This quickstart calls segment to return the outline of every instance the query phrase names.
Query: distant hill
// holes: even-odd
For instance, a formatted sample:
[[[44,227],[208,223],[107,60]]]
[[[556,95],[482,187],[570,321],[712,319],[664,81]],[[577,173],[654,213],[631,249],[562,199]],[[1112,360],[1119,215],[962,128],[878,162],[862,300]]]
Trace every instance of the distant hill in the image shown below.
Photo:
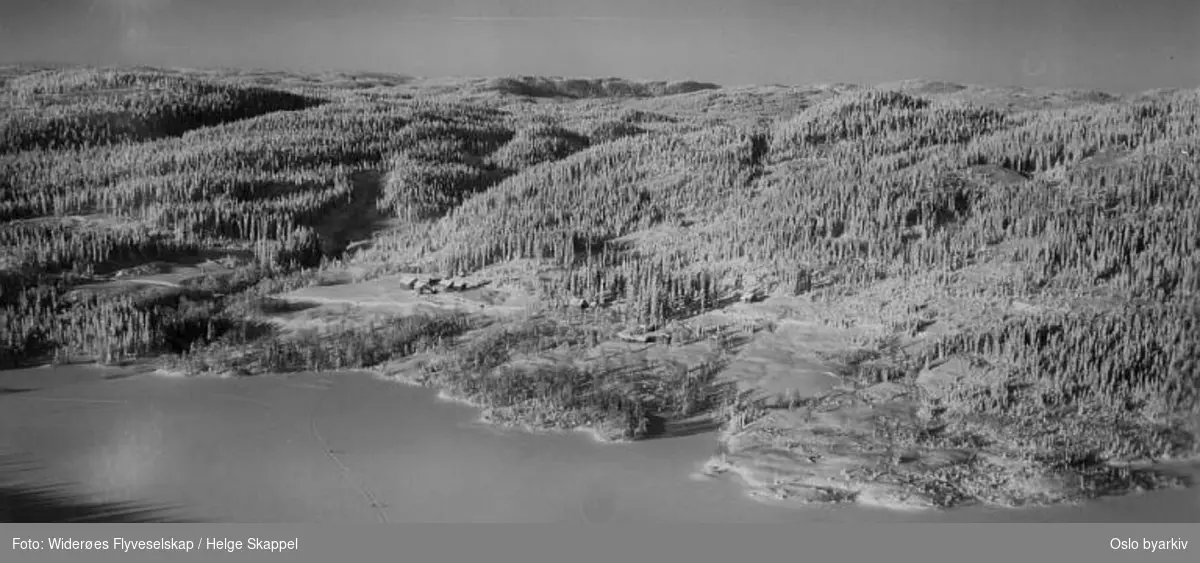
[[[596,79],[524,76],[511,78],[498,78],[490,80],[480,89],[505,94],[541,98],[551,98],[560,97],[580,99],[597,98],[656,97],[719,89],[719,85],[692,81],[672,82],[636,82],[615,78]]]

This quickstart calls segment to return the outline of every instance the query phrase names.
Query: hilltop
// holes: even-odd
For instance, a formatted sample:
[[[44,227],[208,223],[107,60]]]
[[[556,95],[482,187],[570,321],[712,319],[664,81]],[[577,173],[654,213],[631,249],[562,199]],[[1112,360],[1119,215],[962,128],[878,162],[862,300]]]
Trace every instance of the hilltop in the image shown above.
[[[152,362],[166,372],[248,376],[289,371],[369,368],[480,405],[489,421],[538,429],[587,428],[610,440],[643,439],[720,429],[720,448],[709,470],[737,472],[761,496],[806,502],[853,501],[896,507],[944,507],[979,502],[1006,506],[1057,503],[1138,489],[1185,484],[1169,464],[1197,459],[1200,424],[1200,300],[1200,91],[1154,91],[1133,96],[908,81],[871,87],[850,85],[723,87],[711,84],[544,77],[433,79],[384,74],[8,67],[0,70],[0,362],[10,366],[64,361]]]

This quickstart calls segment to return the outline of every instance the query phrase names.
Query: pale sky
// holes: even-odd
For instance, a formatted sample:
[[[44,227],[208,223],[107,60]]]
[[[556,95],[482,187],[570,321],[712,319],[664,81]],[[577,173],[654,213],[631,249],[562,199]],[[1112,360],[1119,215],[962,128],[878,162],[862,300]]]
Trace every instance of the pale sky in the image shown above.
[[[356,0],[0,0],[0,62],[72,62],[204,67],[229,66],[307,70],[375,70],[425,76],[493,76],[527,74],[711,81],[727,85],[758,83],[799,84],[845,82],[868,84],[911,78],[1003,85],[1070,87],[1123,91],[1200,86],[1200,0]]]

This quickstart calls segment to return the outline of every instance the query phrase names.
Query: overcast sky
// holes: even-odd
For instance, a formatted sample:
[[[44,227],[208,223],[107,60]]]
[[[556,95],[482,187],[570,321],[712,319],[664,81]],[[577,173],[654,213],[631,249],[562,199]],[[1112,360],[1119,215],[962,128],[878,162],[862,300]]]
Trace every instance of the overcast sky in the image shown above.
[[[1200,86],[1200,0],[286,0],[0,0],[0,61],[61,62],[391,71],[423,76],[530,74],[700,80],[732,85],[754,83],[804,84],[838,82],[875,83],[908,78],[938,79],[969,83],[1090,88],[1117,91]]]

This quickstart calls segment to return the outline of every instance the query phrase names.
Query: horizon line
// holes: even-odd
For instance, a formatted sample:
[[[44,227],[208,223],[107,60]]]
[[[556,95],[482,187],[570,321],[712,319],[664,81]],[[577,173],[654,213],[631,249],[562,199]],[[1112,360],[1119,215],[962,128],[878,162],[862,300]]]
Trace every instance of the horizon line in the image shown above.
[[[696,78],[639,78],[617,75],[580,75],[516,73],[502,74],[464,74],[418,75],[397,71],[344,67],[297,67],[284,65],[269,67],[226,65],[204,66],[172,65],[134,62],[116,63],[89,63],[85,62],[25,60],[21,61],[0,61],[0,67],[65,67],[103,69],[124,69],[143,68],[159,70],[198,71],[214,71],[229,70],[247,72],[289,73],[298,75],[331,73],[350,74],[375,74],[395,76],[415,81],[430,80],[469,80],[515,78],[547,78],[597,80],[622,80],[634,82],[694,82],[714,85],[721,89],[731,89],[753,87],[804,88],[847,86],[870,88],[902,83],[913,82],[959,86],[966,88],[1064,92],[1071,91],[1125,95],[1164,91],[1187,91],[1200,90],[1200,84],[1188,87],[1155,87],[1126,91],[1107,89],[1064,86],[1025,86],[1012,84],[979,82],[964,82],[935,78],[925,78],[913,77],[884,80],[876,82],[818,81],[791,84],[778,82],[724,83]]]

